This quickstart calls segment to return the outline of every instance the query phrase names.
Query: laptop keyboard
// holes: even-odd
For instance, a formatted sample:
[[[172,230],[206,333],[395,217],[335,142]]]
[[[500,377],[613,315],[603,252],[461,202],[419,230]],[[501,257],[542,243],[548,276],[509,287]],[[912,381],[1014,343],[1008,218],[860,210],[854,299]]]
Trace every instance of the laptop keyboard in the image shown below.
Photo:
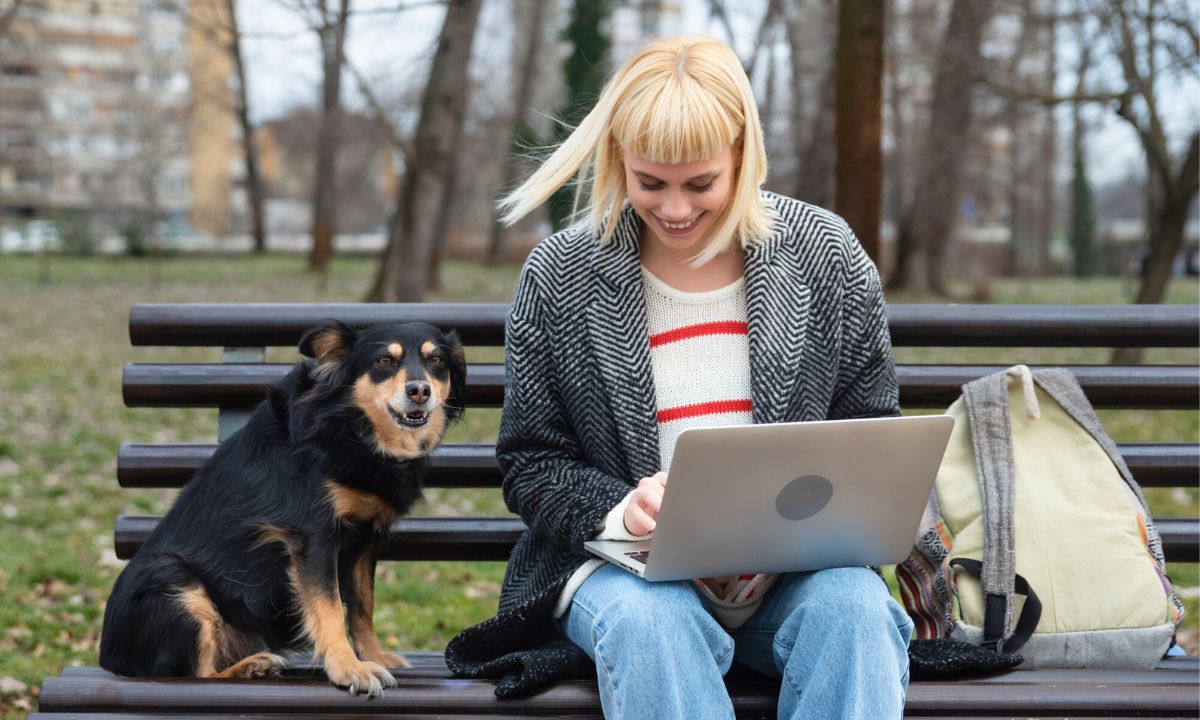
[[[642,550],[638,551],[624,552],[626,556],[643,563],[647,563],[648,561],[649,550]]]

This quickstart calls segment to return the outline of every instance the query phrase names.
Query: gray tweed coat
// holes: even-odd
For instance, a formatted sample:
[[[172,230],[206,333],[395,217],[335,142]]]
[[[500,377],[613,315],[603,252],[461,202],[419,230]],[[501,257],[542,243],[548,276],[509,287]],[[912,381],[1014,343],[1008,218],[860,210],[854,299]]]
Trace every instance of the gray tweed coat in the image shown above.
[[[610,245],[599,247],[596,234],[580,226],[558,233],[539,244],[526,261],[506,327],[506,389],[497,453],[504,475],[502,488],[506,504],[529,525],[509,561],[497,616],[457,634],[446,648],[446,662],[457,675],[503,678],[495,692],[502,697],[520,694],[559,678],[595,676],[588,658],[559,632],[550,614],[565,581],[590,556],[582,549],[606,514],[643,478],[659,471],[656,412],[638,247],[640,219],[626,206]],[[766,193],[778,216],[770,239],[746,252],[745,271],[754,420],[759,423],[882,416],[899,414],[895,373],[878,272],[843,220],[829,212],[789,198]]]

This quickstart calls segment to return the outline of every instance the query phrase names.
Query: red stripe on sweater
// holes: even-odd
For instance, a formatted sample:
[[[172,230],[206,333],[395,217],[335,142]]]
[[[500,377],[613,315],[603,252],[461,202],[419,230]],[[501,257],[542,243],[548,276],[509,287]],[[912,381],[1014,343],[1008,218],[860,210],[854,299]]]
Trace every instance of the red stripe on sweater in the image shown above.
[[[669,408],[659,411],[657,415],[657,422],[662,423],[680,419],[704,415],[752,411],[752,400],[724,400]]]
[[[705,335],[748,335],[748,326],[747,322],[727,321],[712,322],[695,324],[665,331],[650,336],[650,347],[652,348],[673,342]]]

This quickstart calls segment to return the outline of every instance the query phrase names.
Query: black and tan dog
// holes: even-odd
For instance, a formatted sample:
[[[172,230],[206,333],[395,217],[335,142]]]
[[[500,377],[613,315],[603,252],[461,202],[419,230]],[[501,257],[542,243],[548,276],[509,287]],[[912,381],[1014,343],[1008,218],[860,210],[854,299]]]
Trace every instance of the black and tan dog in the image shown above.
[[[276,675],[286,662],[280,653],[312,646],[333,684],[372,696],[396,684],[387,667],[407,667],[402,657],[384,652],[373,627],[374,573],[378,551],[391,521],[407,512],[421,496],[425,457],[440,441],[446,426],[461,415],[466,369],[458,336],[420,323],[379,325],[356,331],[336,321],[307,331],[299,346],[306,359],[277,384],[242,429],[226,440],[180,494],[177,501],[119,577],[106,607],[99,664],[120,675],[242,678]]]

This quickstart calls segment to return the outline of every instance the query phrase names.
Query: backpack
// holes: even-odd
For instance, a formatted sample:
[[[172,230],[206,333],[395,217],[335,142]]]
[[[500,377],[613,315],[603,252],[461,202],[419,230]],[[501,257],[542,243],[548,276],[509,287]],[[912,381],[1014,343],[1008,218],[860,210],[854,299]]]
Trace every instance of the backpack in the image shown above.
[[[972,644],[1030,667],[1152,669],[1166,652],[1183,617],[1183,607],[1165,574],[1161,540],[1152,523],[1143,494],[1071,372],[1061,369],[1031,371],[1020,365],[963,385],[963,395],[946,411],[957,420],[910,557],[896,567],[901,597],[915,624],[914,646],[949,648]]]

